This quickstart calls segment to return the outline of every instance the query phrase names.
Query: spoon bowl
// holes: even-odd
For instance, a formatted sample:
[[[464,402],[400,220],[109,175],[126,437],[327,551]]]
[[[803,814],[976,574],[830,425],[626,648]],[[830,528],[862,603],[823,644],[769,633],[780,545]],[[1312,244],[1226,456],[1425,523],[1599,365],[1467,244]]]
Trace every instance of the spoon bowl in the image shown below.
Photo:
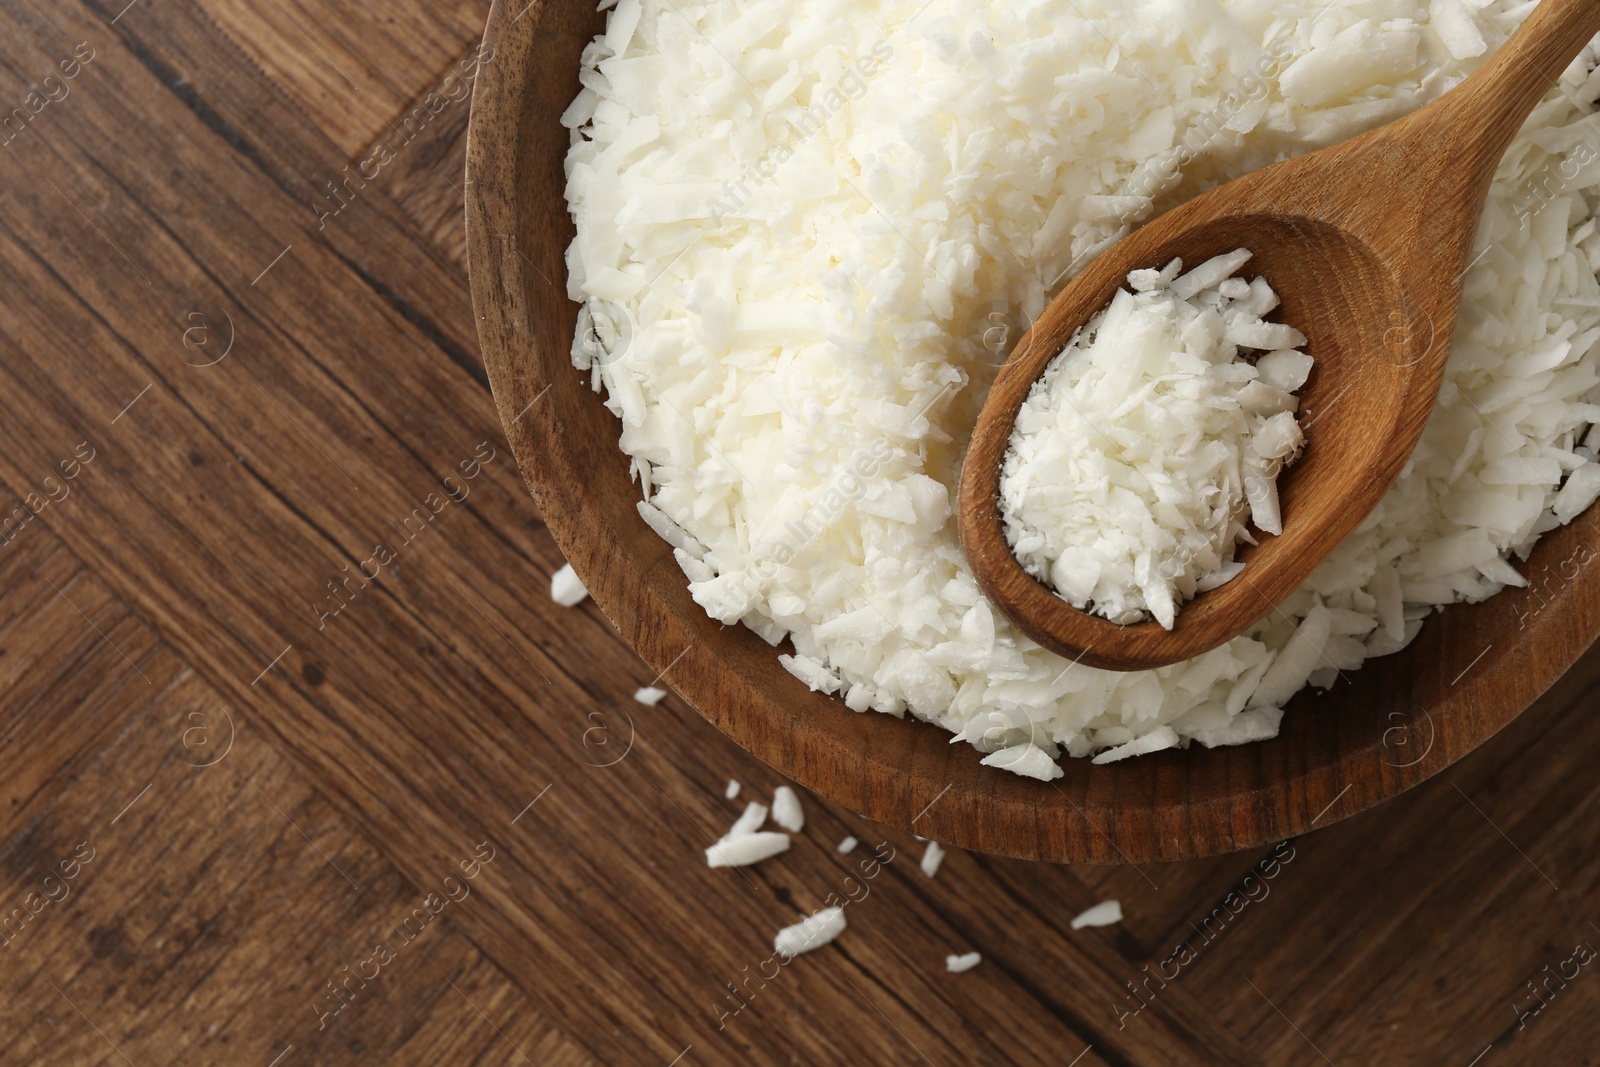
[[[1011,622],[1045,648],[1094,667],[1124,672],[1179,663],[1223,644],[1271,614],[1371,512],[1402,470],[1421,435],[1441,385],[1476,229],[1499,159],[1524,121],[1565,67],[1600,30],[1600,4],[1592,0],[1546,0],[1517,34],[1462,86],[1405,119],[1341,144],[1260,171],[1211,191],[1164,215],[1108,249],[1065,287],[1022,339],[1000,372],[979,417],[962,468],[957,515],[964,552],[985,595]],[[1283,533],[1242,549],[1240,575],[1180,607],[1170,632],[1154,621],[1120,625],[1076,609],[1022,570],[1005,536],[999,501],[1001,472],[1019,412],[1035,381],[1135,270],[1161,267],[1178,257],[1191,266],[1242,247],[1254,253],[1247,270],[1266,279],[1282,300],[1279,317],[1305,334],[1315,367],[1301,397],[1299,418],[1307,440],[1302,458],[1278,480]]]
[[[1314,218],[1256,215],[1207,221],[1167,237],[1151,227],[1140,231],[1098,261],[1068,288],[1073,301],[1058,300],[1024,337],[995,384],[963,466],[961,530],[967,556],[985,593],[1034,641],[1093,667],[1114,670],[1149,669],[1192,658],[1229,639],[1236,619],[1246,620],[1239,630],[1268,614],[1303,581],[1308,557],[1319,559],[1366,514],[1352,514],[1348,502],[1378,480],[1386,487],[1398,474],[1426,419],[1403,401],[1421,390],[1437,391],[1444,362],[1427,358],[1442,334],[1434,317],[1411,302],[1380,254],[1346,231]],[[1236,557],[1246,568],[1235,580],[1194,598],[1179,611],[1171,632],[1154,621],[1122,625],[1077,610],[1021,569],[1004,535],[998,506],[966,507],[997,499],[999,474],[1018,412],[1033,384],[1076,332],[1107,304],[1131,270],[1161,266],[1177,258],[1194,265],[1242,246],[1255,252],[1245,274],[1264,277],[1284,301],[1276,316],[1302,330],[1317,362],[1300,395],[1299,417],[1308,441],[1300,460],[1278,478],[1284,533],[1241,548]],[[1303,273],[1317,276],[1316,287],[1290,284]],[[1185,220],[1177,213],[1162,222],[1178,227]]]

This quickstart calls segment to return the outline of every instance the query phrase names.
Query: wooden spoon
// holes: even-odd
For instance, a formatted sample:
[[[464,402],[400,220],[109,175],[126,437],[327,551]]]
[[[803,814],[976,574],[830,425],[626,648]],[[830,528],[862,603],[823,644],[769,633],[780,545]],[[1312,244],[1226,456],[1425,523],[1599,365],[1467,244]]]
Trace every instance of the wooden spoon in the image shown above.
[[[1155,668],[1195,657],[1233,638],[1276,609],[1373,509],[1400,472],[1420,437],[1442,382],[1470,252],[1498,162],[1523,123],[1600,26],[1600,0],[1545,0],[1516,35],[1463,84],[1423,110],[1363,136],[1230,182],[1160,217],[1103,253],[1056,297],[1020,342],[1000,372],[976,424],[961,475],[958,520],[963,548],[985,595],[1017,626],[1045,648],[1094,667],[1125,671]],[[1307,445],[1301,460],[1279,480],[1284,532],[1240,553],[1245,568],[1236,579],[1181,606],[1170,633],[1153,621],[1124,626],[1078,611],[1021,569],[1005,538],[998,502],[1001,470],[1017,416],[1035,380],[1135,269],[1159,267],[1180,256],[1190,266],[1241,247],[1255,253],[1249,268],[1266,277],[1282,299],[1281,318],[1306,334],[1316,367],[1300,398]]]

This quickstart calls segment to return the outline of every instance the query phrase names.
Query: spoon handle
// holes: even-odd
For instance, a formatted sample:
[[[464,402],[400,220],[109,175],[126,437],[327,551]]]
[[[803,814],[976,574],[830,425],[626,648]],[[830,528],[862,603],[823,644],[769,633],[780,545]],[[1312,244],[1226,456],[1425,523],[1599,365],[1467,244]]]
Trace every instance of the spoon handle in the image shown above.
[[[1558,84],[1561,74],[1600,30],[1600,0],[1544,0],[1527,20],[1455,94],[1456,120],[1463,131],[1474,131],[1472,154],[1481,166],[1494,168],[1534,108]],[[1489,26],[1492,35],[1500,32]]]

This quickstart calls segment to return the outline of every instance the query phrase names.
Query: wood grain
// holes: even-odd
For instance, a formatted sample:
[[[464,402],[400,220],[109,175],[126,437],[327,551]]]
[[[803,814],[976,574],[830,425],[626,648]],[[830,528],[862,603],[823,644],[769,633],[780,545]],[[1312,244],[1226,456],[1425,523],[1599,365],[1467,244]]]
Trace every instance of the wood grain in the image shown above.
[[[332,1063],[352,1055],[395,1063],[506,1061],[518,1047],[570,1064],[593,1063],[533,1012],[508,978],[459,935],[448,916],[404,943],[391,926],[410,916],[421,898],[262,737],[178,660],[46,531],[35,528],[0,565],[3,659],[66,668],[65,678],[14,677],[8,691],[38,694],[16,713],[0,755],[0,800],[15,828],[0,853],[0,936],[8,964],[0,978],[0,1054],[9,1062],[168,1062],[168,1049],[184,1048],[188,1057],[265,1063],[280,1054]],[[394,961],[367,982],[349,974],[385,939],[397,946]],[[44,596],[17,572],[35,568]],[[338,983],[347,999],[329,1001],[328,982]],[[433,1004],[408,1026],[395,1021]],[[471,1006],[500,1021],[501,1034]],[[492,862],[478,877],[495,877]]]
[[[414,94],[433,79],[481,32],[488,5],[484,0],[461,0],[448,4],[384,3],[375,11],[367,5],[338,4],[320,0],[203,0],[199,7],[225,31],[273,81],[320,123],[328,136],[348,154],[382,136],[408,140],[407,118],[416,121]],[[337,171],[327,174],[324,180],[338,180]],[[371,158],[357,152],[355,160]]]
[[[1593,657],[1546,701],[1444,776],[1375,811],[1293,842],[1295,858],[1185,975],[1121,1029],[1111,1005],[1235,890],[1268,849],[1180,864],[1064,868],[952,852],[932,881],[915,868],[924,843],[806,794],[807,829],[787,856],[744,872],[707,870],[699,853],[741,809],[722,795],[731,776],[762,801],[783,781],[673,696],[652,710],[630,700],[653,677],[591,603],[567,612],[548,603],[548,575],[563,562],[511,463],[477,355],[473,318],[442,206],[460,193],[464,144],[447,136],[448,110],[323,230],[314,212],[318,181],[370,149],[344,107],[287,84],[300,54],[260,62],[196,2],[107,2],[29,3],[0,9],[0,92],[14,99],[78,41],[93,40],[98,56],[9,148],[2,148],[0,386],[9,422],[0,455],[0,506],[22,501],[83,440],[99,449],[69,491],[0,545],[0,881],[7,910],[85,837],[104,844],[70,895],[15,941],[0,1003],[0,1060],[39,1064],[349,1064],[835,1064],[1269,1064],[1320,1061],[1243,980],[1250,978],[1340,1063],[1467,1063],[1511,1022],[1511,997],[1599,902],[1589,863],[1600,837],[1582,763],[1593,750]],[[460,841],[487,836],[501,849],[473,889],[321,1032],[306,996],[365,954],[461,860]],[[773,932],[862,872],[833,848],[846,833],[896,849],[834,945],[796,960],[731,1018],[727,987],[768,957]],[[443,482],[482,440],[497,450],[480,474],[319,630],[318,597]],[[1592,1044],[1587,973],[1482,1062],[1574,1062]],[[239,724],[235,750],[210,769],[196,768],[188,713],[220,707]],[[378,68],[393,3],[323,8]],[[439,87],[470,42],[393,81],[395,108]],[[1070,931],[1070,915],[1114,895],[1129,916],[1120,928]],[[453,25],[472,5],[453,0],[400,13]],[[943,955],[974,948],[986,959],[965,976],[944,973]],[[1549,607],[1554,656],[1577,620]],[[1461,799],[1456,783],[1515,840],[1515,849]],[[1562,887],[1556,893],[1521,861],[1519,847]],[[949,795],[916,824],[929,830]]]

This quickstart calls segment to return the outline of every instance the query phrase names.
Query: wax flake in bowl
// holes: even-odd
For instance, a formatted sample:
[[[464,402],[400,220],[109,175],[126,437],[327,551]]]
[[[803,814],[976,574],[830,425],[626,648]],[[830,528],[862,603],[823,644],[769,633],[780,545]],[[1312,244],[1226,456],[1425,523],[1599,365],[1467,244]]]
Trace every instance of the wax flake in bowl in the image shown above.
[[[582,88],[562,120],[574,131],[566,166],[576,236],[567,253],[569,294],[584,305],[572,356],[615,414],[642,493],[641,513],[670,545],[695,599],[716,620],[750,626],[792,673],[856,711],[912,715],[941,725],[1006,769],[1049,778],[1061,752],[1083,757],[1168,730],[1183,744],[1236,744],[1273,735],[1290,696],[1406,646],[1436,605],[1481,600],[1523,580],[1510,562],[1600,494],[1589,427],[1596,421],[1600,175],[1592,142],[1594,50],[1568,70],[1506,156],[1484,211],[1478,257],[1464,277],[1463,311],[1437,406],[1409,464],[1371,516],[1269,619],[1215,651],[1157,671],[1119,674],[1078,667],[1035,646],[989,608],[964,561],[950,512],[962,449],[1000,361],[1065,280],[1134,225],[1212,185],[1357,134],[1422,106],[1475,68],[1532,8],[1526,3],[1220,1],[1204,5],[1135,0],[966,0],[926,9],[920,0],[619,1],[583,59]]]

